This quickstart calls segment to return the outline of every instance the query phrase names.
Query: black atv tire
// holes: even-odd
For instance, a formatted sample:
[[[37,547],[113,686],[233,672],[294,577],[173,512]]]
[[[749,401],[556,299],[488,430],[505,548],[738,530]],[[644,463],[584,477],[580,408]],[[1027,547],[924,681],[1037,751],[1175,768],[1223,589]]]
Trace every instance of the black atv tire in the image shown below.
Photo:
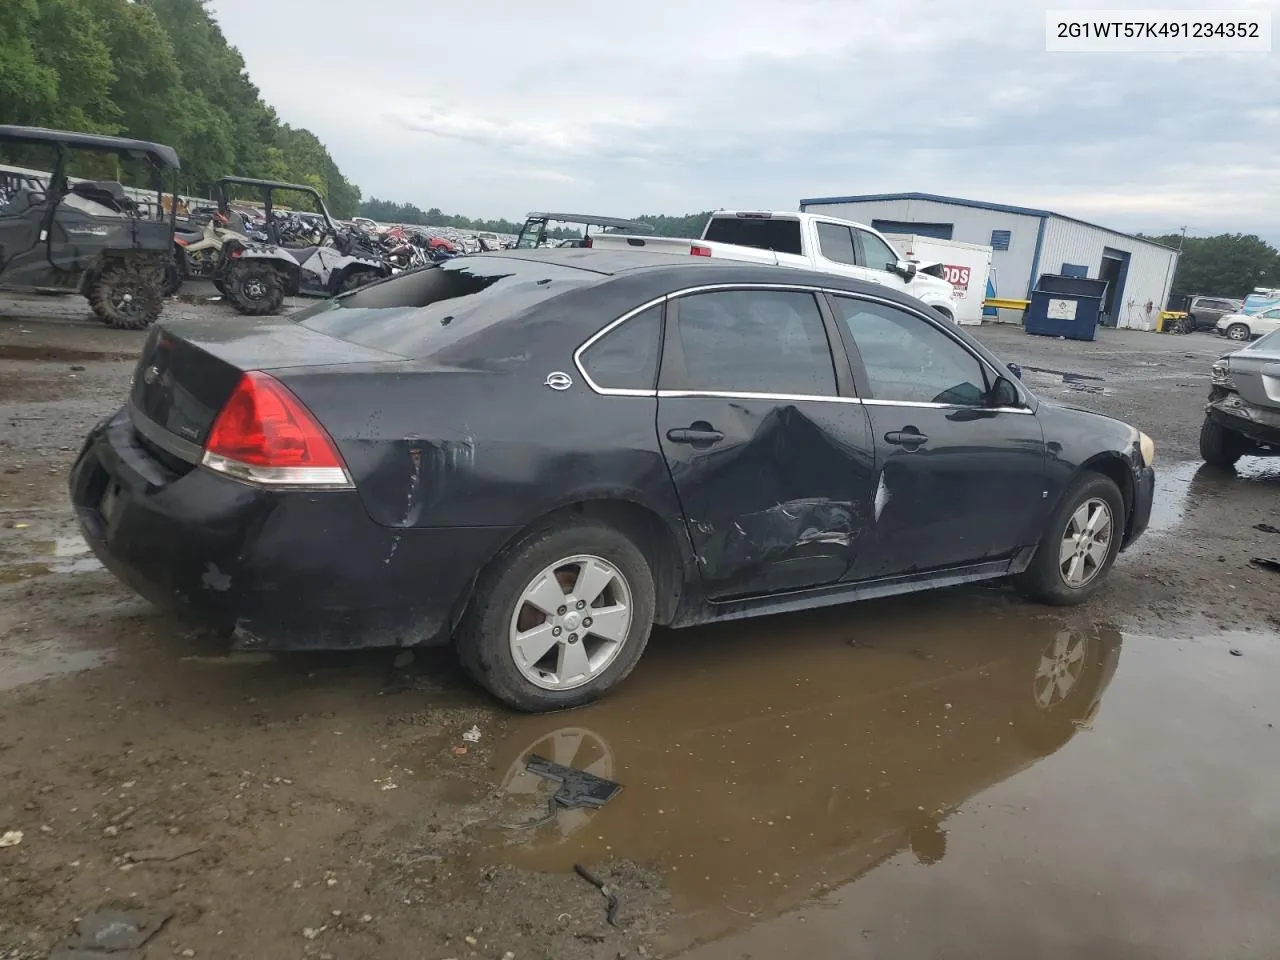
[[[224,294],[238,312],[245,315],[259,316],[279,313],[285,296],[285,283],[280,271],[269,263],[242,260],[229,267],[223,275],[222,288]]]
[[[163,306],[164,267],[159,263],[135,259],[121,259],[108,263],[92,277],[87,293],[87,298],[94,313],[102,322],[117,329],[144,329],[157,319]]]
[[[182,286],[183,280],[182,268],[175,257],[166,263],[164,269],[164,280],[162,292],[164,297],[170,297],[176,294]]]
[[[349,272],[343,279],[338,289],[338,293],[345,293],[376,281],[382,278],[377,271],[369,269],[357,269]]]

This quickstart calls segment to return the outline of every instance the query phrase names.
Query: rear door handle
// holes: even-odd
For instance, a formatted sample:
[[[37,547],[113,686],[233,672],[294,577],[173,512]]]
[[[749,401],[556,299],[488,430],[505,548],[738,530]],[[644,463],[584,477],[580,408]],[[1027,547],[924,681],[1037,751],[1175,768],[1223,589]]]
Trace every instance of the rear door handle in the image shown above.
[[[666,436],[672,443],[707,444],[714,443],[724,439],[724,434],[717,430],[710,428],[689,427],[672,429],[668,430]]]
[[[885,434],[884,439],[887,443],[902,446],[909,450],[913,450],[928,442],[928,438],[913,427],[908,427],[901,431],[892,431]]]

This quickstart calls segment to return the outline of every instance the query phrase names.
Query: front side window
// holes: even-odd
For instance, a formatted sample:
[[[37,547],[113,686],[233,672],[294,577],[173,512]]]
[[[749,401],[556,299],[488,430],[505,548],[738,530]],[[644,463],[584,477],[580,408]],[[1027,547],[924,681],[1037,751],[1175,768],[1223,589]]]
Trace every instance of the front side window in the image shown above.
[[[660,346],[662,307],[657,305],[629,318],[583,351],[580,360],[584,372],[599,388],[607,389],[653,390],[656,382]]]
[[[872,269],[886,271],[898,263],[899,258],[898,254],[876,235],[864,230],[858,231],[862,248],[864,265]]]
[[[813,293],[775,290],[737,290],[690,295],[679,299],[679,333],[687,382],[681,387],[692,391],[739,392],[811,396],[837,396],[833,359],[822,318]]]
[[[987,388],[982,366],[976,357],[940,330],[921,318],[888,305],[845,297],[834,297],[836,315],[852,337],[866,370],[873,399],[909,403],[936,403],[963,406],[984,406]]]
[[[823,257],[837,263],[853,265],[857,262],[850,228],[837,224],[820,222],[816,224],[820,250]]]

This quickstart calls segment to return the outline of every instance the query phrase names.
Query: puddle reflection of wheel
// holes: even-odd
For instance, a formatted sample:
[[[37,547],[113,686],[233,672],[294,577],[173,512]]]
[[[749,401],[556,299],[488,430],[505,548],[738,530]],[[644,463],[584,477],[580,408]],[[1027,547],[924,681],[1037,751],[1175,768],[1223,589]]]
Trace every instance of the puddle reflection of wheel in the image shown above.
[[[528,771],[524,766],[532,755],[606,779],[613,779],[615,765],[612,751],[605,739],[590,729],[574,726],[565,726],[542,735],[533,740],[510,761],[499,787],[501,793],[514,799],[529,798],[531,812],[537,817],[545,808],[545,798],[549,798],[558,787],[555,783]],[[549,829],[554,830],[562,841],[587,824],[592,816],[592,810],[557,808],[555,819]]]
[[[1038,650],[1028,666],[1028,685],[1019,700],[1014,726],[1018,739],[1038,752],[1048,753],[1060,748],[1076,733],[1078,724],[1087,720],[1101,683],[1103,672],[1103,652],[1097,637],[1089,632],[1063,628]]]

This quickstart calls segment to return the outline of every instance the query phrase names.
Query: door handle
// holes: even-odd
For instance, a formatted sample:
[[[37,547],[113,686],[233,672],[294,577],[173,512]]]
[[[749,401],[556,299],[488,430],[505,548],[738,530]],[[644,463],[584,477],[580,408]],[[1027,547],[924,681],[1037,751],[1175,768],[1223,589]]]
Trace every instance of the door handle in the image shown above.
[[[908,427],[901,431],[892,431],[885,434],[884,439],[887,443],[902,446],[909,451],[913,451],[922,445],[928,442],[928,437],[922,434],[915,427]]]
[[[672,443],[685,443],[697,445],[714,443],[724,439],[723,433],[708,426],[693,426],[686,428],[668,429],[666,436]]]

